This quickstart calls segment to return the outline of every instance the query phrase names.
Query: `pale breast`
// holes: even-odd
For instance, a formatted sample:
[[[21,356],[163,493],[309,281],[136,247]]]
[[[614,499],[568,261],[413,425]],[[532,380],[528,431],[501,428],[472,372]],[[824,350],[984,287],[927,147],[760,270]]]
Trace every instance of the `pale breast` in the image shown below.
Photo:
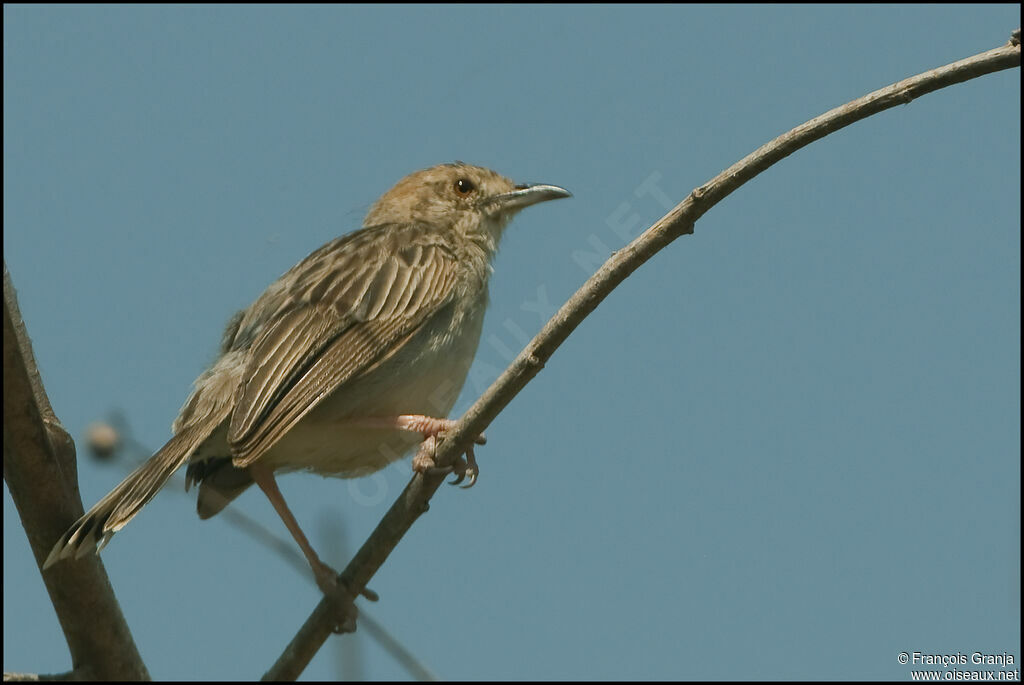
[[[371,473],[404,456],[423,439],[421,435],[398,430],[358,427],[359,417],[388,418],[404,414],[419,414],[439,418],[447,417],[461,391],[478,346],[487,298],[485,290],[470,302],[450,306],[441,311],[386,361],[362,377],[346,383],[310,413],[260,459],[280,470],[309,469],[324,475],[355,476]]]

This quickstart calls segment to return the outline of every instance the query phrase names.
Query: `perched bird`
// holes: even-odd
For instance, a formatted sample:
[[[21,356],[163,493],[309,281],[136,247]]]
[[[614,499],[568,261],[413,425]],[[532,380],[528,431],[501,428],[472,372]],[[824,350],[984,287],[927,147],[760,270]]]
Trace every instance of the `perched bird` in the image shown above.
[[[477,348],[488,298],[490,265],[505,227],[517,211],[535,203],[571,196],[568,191],[553,185],[518,185],[491,170],[459,162],[427,168],[403,178],[371,207],[361,229],[323,245],[279,278],[250,306],[235,315],[225,329],[218,360],[198,378],[174,425],[172,439],[69,528],[57,542],[43,566],[98,550],[140,511],[177,469],[187,464],[186,487],[198,482],[198,516],[212,517],[254,482],[263,490],[306,556],[324,593],[334,591],[337,575],[313,550],[277,488],[274,473],[306,469],[322,475],[355,477],[375,472],[420,445],[412,465],[417,472],[431,468],[436,439],[453,423],[445,418],[461,390]],[[471,449],[456,467],[458,480],[475,481],[478,473]]]

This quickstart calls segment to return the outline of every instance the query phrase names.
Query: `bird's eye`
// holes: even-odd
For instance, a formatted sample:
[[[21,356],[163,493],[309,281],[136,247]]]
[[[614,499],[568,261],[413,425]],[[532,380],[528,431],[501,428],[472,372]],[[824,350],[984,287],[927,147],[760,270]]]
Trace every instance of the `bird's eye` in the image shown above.
[[[454,188],[457,194],[463,196],[467,196],[476,190],[476,185],[468,179],[461,178],[454,182]]]

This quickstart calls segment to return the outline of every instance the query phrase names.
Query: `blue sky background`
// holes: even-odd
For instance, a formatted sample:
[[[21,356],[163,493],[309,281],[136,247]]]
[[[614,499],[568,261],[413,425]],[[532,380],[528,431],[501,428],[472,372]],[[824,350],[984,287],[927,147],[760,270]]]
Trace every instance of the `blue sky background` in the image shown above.
[[[444,678],[906,679],[898,653],[1009,653],[1020,660],[1020,71],[1013,69],[941,91],[836,133],[789,158],[740,190],[629,279],[586,321],[489,429],[479,485],[467,492],[445,487],[371,584],[383,600],[367,609]],[[125,474],[87,459],[81,438],[87,425],[120,408],[138,441],[157,449],[196,375],[213,359],[225,321],[286,269],[324,242],[357,227],[372,201],[408,172],[455,158],[491,167],[519,180],[563,184],[575,198],[529,209],[510,227],[498,257],[483,342],[456,411],[466,408],[548,318],[537,313],[564,302],[606,256],[666,212],[657,193],[637,192],[647,180],[674,202],[751,150],[813,116],[894,81],[1003,44],[1020,21],[1019,6],[968,6],[4,7],[4,253],[56,414],[79,440],[82,495],[89,507]],[[201,523],[175,485],[115,537],[102,556],[151,674],[158,679],[253,679],[265,671],[318,601],[311,580],[220,518]],[[71,667],[65,644],[8,493],[4,500],[4,670],[58,672]],[[339,524],[350,551],[363,541],[410,477],[407,459],[370,478],[350,482],[296,474],[281,479],[282,491],[319,548],[336,551]],[[407,677],[363,631],[355,637],[362,677]],[[251,490],[236,505],[287,538],[265,497]],[[336,678],[337,648],[327,648],[308,667],[306,679]]]

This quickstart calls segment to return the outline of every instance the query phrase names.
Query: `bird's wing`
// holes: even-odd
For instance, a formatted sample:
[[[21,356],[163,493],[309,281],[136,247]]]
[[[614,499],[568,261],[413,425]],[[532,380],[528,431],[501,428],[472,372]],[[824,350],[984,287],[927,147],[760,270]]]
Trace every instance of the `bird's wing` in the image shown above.
[[[455,256],[436,235],[425,231],[393,230],[390,239],[376,232],[376,226],[327,245],[293,268],[294,284],[276,313],[260,326],[250,347],[248,364],[238,389],[228,434],[235,467],[244,468],[262,455],[322,400],[349,382],[362,376],[396,353],[430,318],[452,301],[458,275]]]

